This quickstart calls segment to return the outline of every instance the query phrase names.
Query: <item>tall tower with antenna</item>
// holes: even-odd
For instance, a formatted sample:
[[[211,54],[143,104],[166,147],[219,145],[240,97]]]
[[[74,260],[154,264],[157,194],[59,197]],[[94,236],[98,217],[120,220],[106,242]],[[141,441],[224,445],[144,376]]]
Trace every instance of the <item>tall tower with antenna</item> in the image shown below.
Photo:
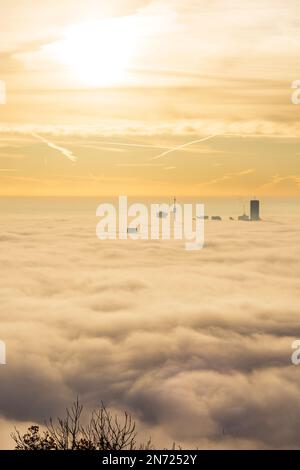
[[[174,218],[175,219],[176,217],[176,205],[177,199],[176,201],[176,196],[174,196],[173,201],[173,212],[172,210]]]

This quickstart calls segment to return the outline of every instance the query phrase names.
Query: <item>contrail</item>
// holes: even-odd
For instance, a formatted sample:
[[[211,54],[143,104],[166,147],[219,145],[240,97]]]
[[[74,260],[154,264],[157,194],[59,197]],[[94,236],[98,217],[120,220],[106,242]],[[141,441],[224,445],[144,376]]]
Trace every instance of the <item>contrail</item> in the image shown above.
[[[191,145],[209,140],[213,138],[218,136],[218,134],[214,134],[216,135],[211,135],[203,138],[201,139],[190,141],[181,145],[165,151],[154,157],[150,160],[156,160],[161,158],[169,154],[174,152],[185,148]]]
[[[102,141],[99,143],[106,145],[126,146],[130,147],[147,148],[167,149],[173,149],[173,147],[161,146],[157,145],[145,144],[122,142]],[[96,148],[97,149],[99,147],[95,146],[88,145],[84,147],[92,148]]]
[[[58,151],[59,152],[64,156],[68,158],[70,161],[75,162],[77,161],[77,157],[74,155],[72,151],[65,148],[57,145],[41,136],[35,133],[32,133],[32,136],[44,143],[51,148]]]

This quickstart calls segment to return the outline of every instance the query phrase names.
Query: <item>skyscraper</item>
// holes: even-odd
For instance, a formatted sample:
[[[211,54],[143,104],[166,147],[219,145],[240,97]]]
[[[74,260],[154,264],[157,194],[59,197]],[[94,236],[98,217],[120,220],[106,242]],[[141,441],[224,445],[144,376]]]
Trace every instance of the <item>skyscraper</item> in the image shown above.
[[[250,203],[250,220],[252,221],[256,221],[260,220],[260,213],[259,215],[260,204],[259,200],[251,200]]]

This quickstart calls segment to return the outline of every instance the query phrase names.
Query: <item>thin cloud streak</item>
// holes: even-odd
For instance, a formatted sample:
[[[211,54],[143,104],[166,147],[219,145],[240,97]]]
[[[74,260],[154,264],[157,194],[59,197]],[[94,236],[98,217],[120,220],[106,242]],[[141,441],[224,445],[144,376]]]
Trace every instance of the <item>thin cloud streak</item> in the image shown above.
[[[244,176],[255,173],[255,169],[250,168],[239,172],[231,173],[224,174],[224,175],[218,178],[216,178],[212,180],[201,182],[202,183],[198,186],[207,186],[217,184],[224,181],[229,180],[230,180],[237,177]]]
[[[0,167],[0,172],[16,172],[20,170],[15,169],[3,168],[2,170]]]
[[[120,167],[159,167],[159,168],[165,165],[162,164],[158,164],[144,163],[117,163],[113,166]]]
[[[209,140],[217,136],[218,135],[210,135],[212,136],[208,136],[201,139],[191,141],[176,147],[172,149],[166,151],[152,158],[151,160],[156,160],[161,158],[169,154],[179,150],[184,149],[189,146],[195,144]]]
[[[102,143],[105,145],[123,146],[130,147],[135,148],[133,147],[142,148],[147,148],[166,149],[174,149],[174,147],[170,147],[157,145],[146,144],[128,143],[121,142],[103,141]],[[101,147],[94,146],[90,145],[86,145],[83,147],[87,148],[96,149],[101,149]]]
[[[185,143],[173,148],[166,151],[150,159],[152,160],[156,160],[161,158],[172,153],[186,148],[192,145],[206,141],[210,140],[217,137],[238,137],[243,138],[250,137],[254,138],[263,137],[271,137],[268,135],[253,134],[231,133],[225,133],[221,134],[216,134],[208,136],[205,137],[197,140],[193,140]]]
[[[52,142],[35,133],[32,133],[32,136],[44,143],[49,147],[59,152],[64,156],[74,163],[77,161],[77,157],[74,155],[72,151],[63,147],[59,146]]]

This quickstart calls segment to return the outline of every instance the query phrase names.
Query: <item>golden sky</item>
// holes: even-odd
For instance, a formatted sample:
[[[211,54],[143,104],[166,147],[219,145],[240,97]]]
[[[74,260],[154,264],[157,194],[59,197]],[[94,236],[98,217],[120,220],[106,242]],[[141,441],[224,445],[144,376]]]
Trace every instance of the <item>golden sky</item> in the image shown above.
[[[54,1],[12,0],[8,2],[0,0],[0,79],[6,82],[8,104],[0,106],[0,195],[139,195],[170,194],[216,196],[255,195],[300,196],[300,139],[300,107],[291,103],[291,82],[300,78],[299,54],[300,50],[300,7],[298,1],[268,0],[236,1],[166,0]]]

